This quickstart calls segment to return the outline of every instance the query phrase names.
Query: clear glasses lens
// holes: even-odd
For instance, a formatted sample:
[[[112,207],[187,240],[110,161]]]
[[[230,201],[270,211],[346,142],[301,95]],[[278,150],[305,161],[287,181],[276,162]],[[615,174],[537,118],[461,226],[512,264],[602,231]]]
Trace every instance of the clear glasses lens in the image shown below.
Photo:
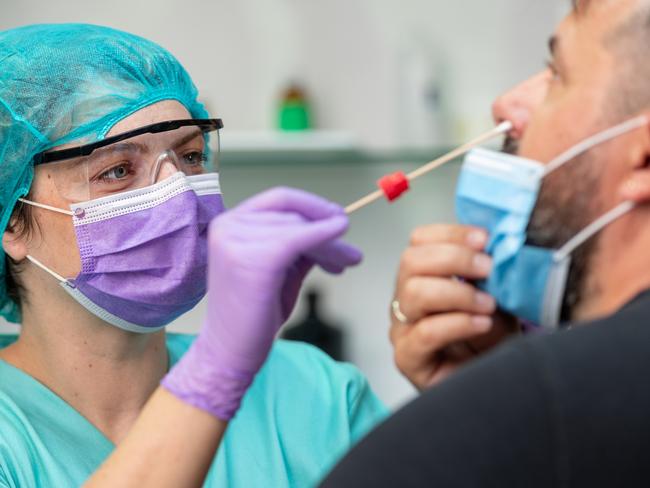
[[[88,156],[37,166],[37,173],[43,172],[53,180],[61,196],[71,202],[80,202],[146,187],[161,181],[179,171],[189,176],[218,171],[219,138],[217,130],[208,132],[196,126],[188,126],[161,133],[141,135],[97,149]]]

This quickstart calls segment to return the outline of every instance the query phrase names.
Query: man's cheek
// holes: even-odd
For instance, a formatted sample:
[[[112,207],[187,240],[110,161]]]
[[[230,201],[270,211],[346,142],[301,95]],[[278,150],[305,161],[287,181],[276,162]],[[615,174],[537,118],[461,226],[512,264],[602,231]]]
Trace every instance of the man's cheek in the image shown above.
[[[568,115],[567,111],[544,106],[537,112],[521,142],[519,155],[544,163],[548,163],[571,146],[572,142],[581,138],[572,134],[571,130],[575,123],[575,117]]]

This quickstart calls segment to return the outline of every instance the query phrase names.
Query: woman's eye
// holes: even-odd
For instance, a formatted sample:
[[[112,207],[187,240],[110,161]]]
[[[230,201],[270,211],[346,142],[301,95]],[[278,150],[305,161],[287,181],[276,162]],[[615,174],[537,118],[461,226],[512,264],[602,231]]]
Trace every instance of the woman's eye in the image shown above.
[[[125,163],[114,167],[104,172],[98,177],[101,181],[108,182],[113,182],[117,181],[122,180],[130,175],[130,169],[129,165]]]
[[[206,161],[206,157],[204,153],[198,151],[194,151],[188,153],[183,156],[183,160],[184,164],[195,166],[203,165]]]

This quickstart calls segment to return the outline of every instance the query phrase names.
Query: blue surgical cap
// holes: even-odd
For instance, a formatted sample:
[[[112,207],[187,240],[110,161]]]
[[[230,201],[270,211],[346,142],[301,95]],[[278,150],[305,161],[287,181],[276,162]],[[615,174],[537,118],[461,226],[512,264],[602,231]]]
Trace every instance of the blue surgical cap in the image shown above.
[[[102,139],[117,122],[145,107],[163,100],[175,100],[183,104],[195,118],[207,118],[205,108],[197,101],[197,91],[187,72],[170,53],[154,43],[134,35],[101,26],[78,24],[57,24],[53,25],[34,25],[0,32],[0,231],[5,231],[17,199],[28,193],[34,175],[32,159],[37,153],[71,141],[93,142]],[[7,296],[6,278],[7,266],[5,253],[2,249],[0,257],[0,315],[13,322],[20,321],[18,306]]]

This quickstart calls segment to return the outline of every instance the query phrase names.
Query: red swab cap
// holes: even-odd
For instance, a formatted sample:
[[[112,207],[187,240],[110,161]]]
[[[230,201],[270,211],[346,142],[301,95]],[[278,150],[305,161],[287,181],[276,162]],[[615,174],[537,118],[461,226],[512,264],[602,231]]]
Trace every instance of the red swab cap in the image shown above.
[[[401,171],[400,171],[383,176],[377,183],[379,187],[384,193],[388,201],[392,202],[398,198],[409,189],[409,180],[405,174]]]

